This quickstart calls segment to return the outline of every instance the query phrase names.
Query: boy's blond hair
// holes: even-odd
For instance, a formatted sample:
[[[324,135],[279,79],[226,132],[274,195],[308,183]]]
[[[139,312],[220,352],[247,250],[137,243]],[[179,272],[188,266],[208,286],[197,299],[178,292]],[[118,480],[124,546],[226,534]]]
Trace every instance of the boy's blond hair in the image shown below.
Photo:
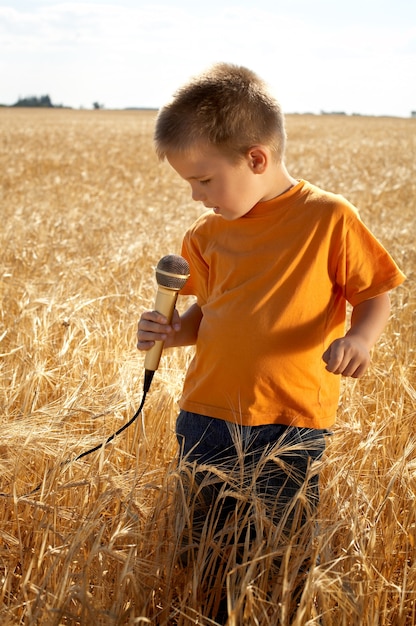
[[[192,79],[175,93],[172,101],[163,107],[158,114],[154,136],[156,152],[160,159],[165,159],[167,152],[186,152],[199,143],[207,143],[219,149],[234,160],[241,159],[253,145],[267,145],[273,152],[279,162],[283,157],[286,137],[284,123],[284,117],[279,103],[269,94],[266,84],[252,71],[244,67],[219,62],[206,72],[199,75]]]

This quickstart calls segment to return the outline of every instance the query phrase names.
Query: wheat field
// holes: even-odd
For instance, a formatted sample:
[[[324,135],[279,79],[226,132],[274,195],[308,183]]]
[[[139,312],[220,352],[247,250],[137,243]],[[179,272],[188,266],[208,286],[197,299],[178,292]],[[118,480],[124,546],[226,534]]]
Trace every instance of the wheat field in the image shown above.
[[[152,137],[155,112],[0,109],[1,223],[1,252],[0,399],[2,436],[0,440],[0,624],[51,625],[160,625],[215,624],[209,616],[213,600],[205,591],[210,544],[199,546],[197,566],[175,566],[183,518],[190,515],[177,467],[174,428],[181,385],[192,349],[178,349],[164,354],[139,419],[109,444],[73,463],[66,462],[103,441],[132,417],[141,400],[143,381],[143,357],[135,348],[136,325],[141,311],[152,306],[155,293],[154,267],[162,255],[179,252],[183,231],[202,211],[191,199],[188,188],[153,154]],[[230,559],[221,580],[228,590],[229,626],[251,625],[406,626],[416,624],[416,469],[415,313],[416,119],[289,115],[286,163],[291,174],[347,196],[359,209],[362,217],[395,258],[408,280],[392,293],[392,314],[388,327],[376,347],[369,373],[361,380],[343,382],[337,423],[322,464],[321,495],[314,549],[319,558],[309,572],[296,618],[290,618],[285,584],[296,566],[296,556],[288,560],[281,589],[266,593],[264,545],[255,546],[242,564]],[[179,309],[188,303],[179,298]]]

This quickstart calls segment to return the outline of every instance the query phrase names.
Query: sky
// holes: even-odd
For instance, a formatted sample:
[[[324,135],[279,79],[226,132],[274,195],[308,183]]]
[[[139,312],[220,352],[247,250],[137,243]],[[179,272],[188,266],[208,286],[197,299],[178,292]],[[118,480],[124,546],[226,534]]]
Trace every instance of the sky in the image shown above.
[[[61,2],[57,0],[0,0],[0,103],[9,105],[26,96],[49,95],[53,104],[90,109],[96,101],[108,109],[136,107],[158,108],[166,102],[180,85],[215,62],[222,61],[248,66],[266,80],[286,113],[344,112],[348,114],[408,116],[416,109],[416,0],[203,0],[91,0],[83,2]]]

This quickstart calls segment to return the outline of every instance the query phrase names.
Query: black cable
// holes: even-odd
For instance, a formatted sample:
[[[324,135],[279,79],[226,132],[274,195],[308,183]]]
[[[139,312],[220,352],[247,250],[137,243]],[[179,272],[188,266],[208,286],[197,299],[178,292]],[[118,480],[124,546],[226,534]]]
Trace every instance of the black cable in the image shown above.
[[[154,375],[154,371],[145,369],[145,373],[142,398],[139,407],[131,419],[115,432],[106,439],[105,441],[90,449],[81,453],[74,458],[61,462],[59,467],[63,467],[76,461],[104,447],[135,422],[138,417],[142,412],[146,398],[148,392]],[[19,497],[27,497],[39,491],[43,483],[43,481],[28,493]],[[12,497],[11,494],[0,493],[0,496],[7,497]]]
[[[136,412],[130,420],[119,429],[106,439],[104,443],[99,444],[93,448],[86,451],[80,454],[72,460],[68,460],[62,463],[66,464],[74,462],[96,451],[102,447],[104,447],[125,430],[136,420],[142,411],[148,391],[150,387],[153,377],[155,371],[145,370],[145,376],[142,400],[139,407]]]

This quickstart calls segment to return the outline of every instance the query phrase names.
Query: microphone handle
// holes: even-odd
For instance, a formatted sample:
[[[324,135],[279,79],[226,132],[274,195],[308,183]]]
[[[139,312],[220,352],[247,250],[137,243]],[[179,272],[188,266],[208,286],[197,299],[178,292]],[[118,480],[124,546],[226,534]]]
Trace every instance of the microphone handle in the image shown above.
[[[171,323],[176,302],[177,301],[178,291],[167,288],[160,285],[159,284],[154,307],[155,310],[165,316],[169,324]],[[156,341],[153,347],[146,352],[144,364],[145,370],[153,371],[153,372],[157,370],[163,349],[164,341]]]

